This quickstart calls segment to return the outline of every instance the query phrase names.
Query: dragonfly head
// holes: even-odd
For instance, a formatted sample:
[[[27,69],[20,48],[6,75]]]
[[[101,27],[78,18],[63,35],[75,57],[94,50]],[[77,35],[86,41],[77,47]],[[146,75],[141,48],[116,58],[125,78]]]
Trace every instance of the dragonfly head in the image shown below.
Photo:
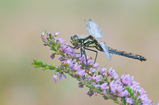
[[[79,36],[78,35],[75,35],[71,36],[70,42],[75,46],[78,45],[79,41]]]

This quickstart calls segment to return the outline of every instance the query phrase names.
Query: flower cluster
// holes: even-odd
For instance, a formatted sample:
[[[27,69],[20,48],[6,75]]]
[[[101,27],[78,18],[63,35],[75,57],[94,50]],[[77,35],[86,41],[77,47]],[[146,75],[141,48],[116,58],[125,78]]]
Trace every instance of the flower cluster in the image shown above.
[[[132,105],[133,104],[137,104],[150,105],[153,103],[152,102],[148,97],[145,90],[141,87],[140,87],[138,82],[134,81],[134,77],[129,75],[130,74],[123,74],[119,79],[119,76],[112,67],[108,70],[104,67],[100,68],[98,72],[97,69],[99,68],[99,64],[94,62],[91,58],[87,57],[87,62],[86,64],[86,59],[84,55],[82,57],[75,53],[75,50],[67,44],[63,44],[66,42],[63,38],[55,38],[60,34],[58,33],[51,34],[50,32],[45,31],[45,33],[42,33],[41,37],[43,42],[45,46],[49,46],[53,52],[50,56],[52,60],[53,59],[55,58],[55,55],[60,55],[58,60],[62,63],[58,66],[52,66],[54,65],[44,63],[35,59],[32,65],[35,65],[36,69],[38,67],[43,67],[43,70],[50,69],[50,70],[54,70],[53,77],[54,81],[57,82],[57,77],[61,81],[62,79],[66,79],[66,77],[65,73],[67,73],[74,78],[75,78],[79,81],[78,86],[79,84],[79,88],[83,88],[85,86],[89,88],[89,90],[86,94],[91,97],[91,96],[95,94],[99,94],[103,96],[105,100],[110,99],[111,99],[116,103],[125,105],[128,104]]]

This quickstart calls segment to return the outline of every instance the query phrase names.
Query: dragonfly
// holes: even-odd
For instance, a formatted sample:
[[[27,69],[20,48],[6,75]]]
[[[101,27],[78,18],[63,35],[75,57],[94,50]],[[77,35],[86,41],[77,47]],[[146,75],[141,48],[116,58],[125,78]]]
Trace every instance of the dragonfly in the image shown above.
[[[111,62],[112,55],[114,54],[130,58],[135,59],[142,61],[146,61],[147,59],[144,57],[140,55],[132,53],[128,53],[128,52],[115,49],[112,48],[107,46],[105,42],[104,41],[100,41],[97,39],[105,36],[103,34],[97,23],[96,24],[93,20],[89,19],[89,26],[86,20],[84,20],[84,21],[86,25],[86,27],[90,35],[81,36],[75,35],[71,36],[70,42],[71,42],[74,47],[71,48],[75,49],[79,49],[80,47],[80,53],[82,58],[83,53],[85,55],[86,63],[87,64],[86,50],[92,51],[96,53],[95,59],[94,62],[95,63],[97,58],[98,52],[99,51],[104,52],[104,53]],[[90,49],[92,48],[96,48],[98,50]]]

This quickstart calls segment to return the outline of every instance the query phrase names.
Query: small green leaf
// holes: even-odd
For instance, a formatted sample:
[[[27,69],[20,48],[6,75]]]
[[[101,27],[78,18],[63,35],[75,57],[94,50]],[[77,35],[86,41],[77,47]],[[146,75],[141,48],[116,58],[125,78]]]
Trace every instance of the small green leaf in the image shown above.
[[[59,68],[57,68],[57,72],[60,72],[62,70]]]
[[[130,94],[133,98],[134,96],[134,94],[131,88],[130,87],[126,87],[126,89]]]
[[[110,96],[108,97],[112,97],[110,93],[110,90],[108,89],[106,90],[108,95]]]
[[[69,64],[66,64],[65,67],[68,68],[69,66]]]
[[[83,78],[83,81],[86,77],[87,76],[83,76],[82,80]]]
[[[34,60],[35,64],[37,64],[37,60]]]
[[[52,47],[54,51],[57,51],[55,46]]]
[[[103,98],[106,99],[110,99],[108,97],[104,95]]]
[[[96,86],[95,88],[95,85],[92,85],[93,88],[97,91],[99,91]]]
[[[43,68],[44,71],[49,68]]]
[[[122,97],[121,100],[122,105],[126,105],[125,97]]]
[[[88,88],[91,88],[91,85],[87,85]]]
[[[98,90],[102,92],[102,90],[100,86]]]
[[[112,100],[116,103],[119,104],[118,100]],[[125,105],[124,103],[123,105]]]
[[[113,81],[115,79],[113,77],[109,80]]]
[[[55,66],[51,65],[49,65],[50,70],[55,70],[57,68]]]
[[[79,81],[81,81],[81,79],[76,79]],[[72,74],[72,76],[73,76],[73,75]]]
[[[45,30],[45,33],[48,34],[48,32],[49,31]]]
[[[51,40],[52,38],[52,34],[50,32],[49,37]]]
[[[87,84],[91,84],[91,81],[89,80],[88,79]]]
[[[36,62],[39,64],[37,65],[43,65],[43,62],[41,61]]]
[[[36,65],[35,64],[35,68],[38,68],[40,66]]]
[[[59,50],[61,45],[62,44],[58,43],[57,48],[57,50]]]

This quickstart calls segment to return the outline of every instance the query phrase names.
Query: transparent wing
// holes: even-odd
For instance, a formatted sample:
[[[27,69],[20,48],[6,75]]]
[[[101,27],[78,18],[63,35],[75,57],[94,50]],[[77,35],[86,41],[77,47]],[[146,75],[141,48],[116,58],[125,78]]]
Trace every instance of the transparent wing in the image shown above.
[[[104,36],[100,28],[99,27],[93,20],[89,19],[89,25],[88,25],[86,20],[83,21],[85,22],[88,32],[89,30],[90,35],[92,35],[96,38],[104,37]]]
[[[100,41],[102,42],[98,41],[102,48],[103,48],[104,52],[104,53],[111,62],[111,60],[112,54],[110,54],[107,46],[105,43],[106,42]]]

